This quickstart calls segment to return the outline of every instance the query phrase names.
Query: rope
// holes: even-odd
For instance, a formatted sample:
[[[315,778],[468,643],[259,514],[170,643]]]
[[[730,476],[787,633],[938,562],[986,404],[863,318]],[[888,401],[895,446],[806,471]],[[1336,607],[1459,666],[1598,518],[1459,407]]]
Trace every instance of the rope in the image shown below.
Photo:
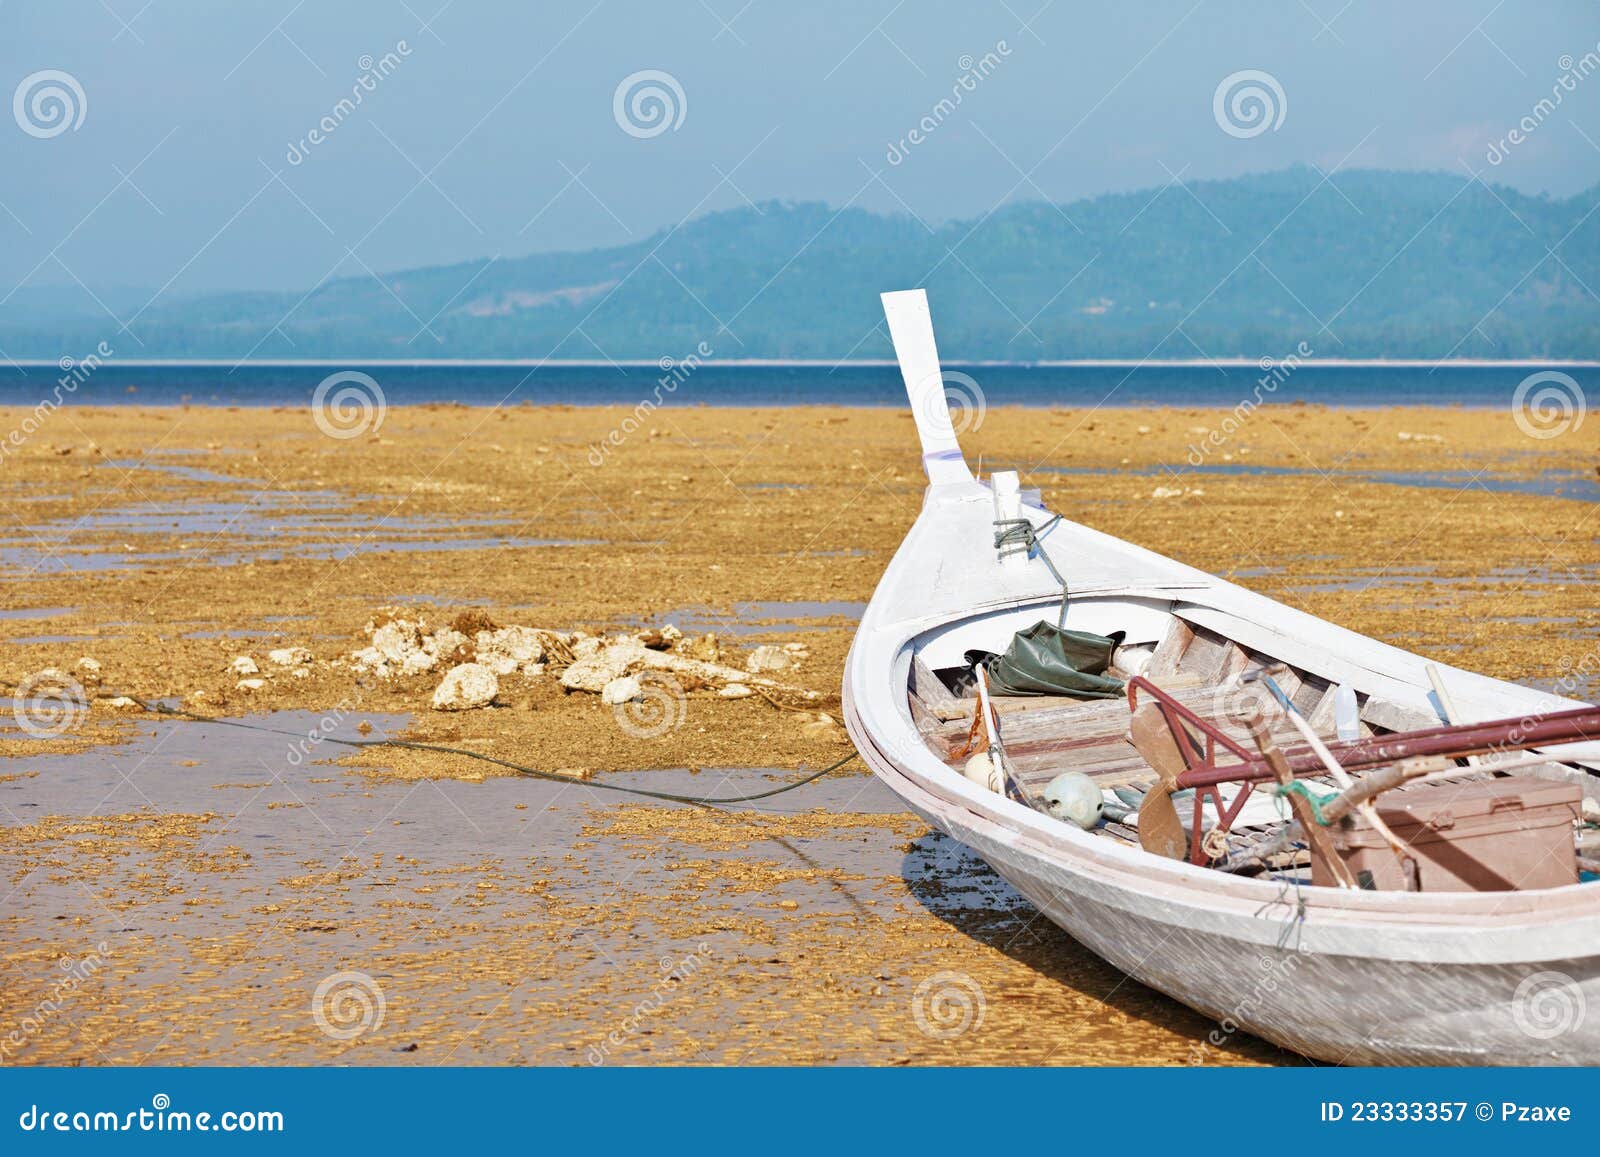
[[[1330,826],[1330,821],[1325,818],[1322,807],[1338,798],[1338,793],[1319,795],[1315,793],[1302,781],[1297,779],[1277,787],[1276,795],[1283,798],[1291,794],[1299,795],[1307,801],[1311,808],[1317,823],[1321,826]]]
[[[994,546],[1002,559],[1019,553],[1029,557],[1039,545],[1039,537],[1054,527],[1063,517],[1058,513],[1036,530],[1030,520],[1025,518],[1009,519],[998,519],[994,521]],[[1062,597],[1057,626],[1063,628],[1069,594],[1068,582],[1061,574],[1046,551],[1039,549],[1038,555],[1062,589]]]
[[[513,771],[522,776],[567,784],[582,783],[590,787],[665,801],[711,807],[756,801],[780,795],[811,783],[845,766],[858,757],[855,751],[832,764],[791,783],[761,792],[729,797],[700,797],[633,787],[599,781],[583,781],[462,748],[397,739],[372,739],[362,740],[340,739],[323,736],[316,741],[358,749],[387,747],[454,755],[492,764]],[[158,714],[261,732],[304,738],[305,733],[190,712],[184,709],[149,703],[135,696],[127,696],[145,710]]]

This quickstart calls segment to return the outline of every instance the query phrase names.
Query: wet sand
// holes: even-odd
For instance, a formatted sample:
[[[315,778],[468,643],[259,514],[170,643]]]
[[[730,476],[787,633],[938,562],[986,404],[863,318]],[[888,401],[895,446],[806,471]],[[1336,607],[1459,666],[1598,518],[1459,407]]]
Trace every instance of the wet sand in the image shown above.
[[[361,751],[111,708],[120,692],[304,733],[405,735],[542,766],[709,794],[757,789],[846,755],[836,687],[853,620],[916,511],[922,487],[910,418],[892,411],[664,409],[598,458],[592,450],[629,410],[422,408],[394,409],[374,436],[330,439],[303,412],[178,409],[61,410],[6,460],[0,491],[12,528],[0,545],[0,677],[13,687],[48,667],[70,673],[102,699],[44,739],[0,716],[1,1059],[6,1063],[1189,1063],[1280,1063],[1292,1059],[1246,1036],[1202,1048],[1211,1024],[1110,969],[1058,932],[970,855],[903,812],[873,780],[852,770],[757,806],[717,813],[505,776],[484,764],[394,748]],[[1195,410],[991,411],[963,439],[972,461],[1022,468],[1055,509],[1398,645],[1493,674],[1593,698],[1600,624],[1591,593],[1600,555],[1592,500],[1600,427],[1533,440],[1505,413],[1447,410],[1339,411],[1290,405],[1260,410],[1218,447],[1207,440],[1228,415]],[[466,610],[505,624],[597,632],[674,624],[692,635],[715,632],[722,660],[737,666],[754,646],[803,641],[810,654],[783,678],[830,697],[798,710],[691,689],[675,727],[650,740],[627,734],[597,695],[564,694],[553,678],[506,678],[496,707],[449,714],[428,709],[438,673],[375,682],[350,665],[371,621],[397,613],[444,625]],[[261,667],[262,687],[243,690],[230,662],[245,654]],[[303,646],[313,660],[280,668],[266,652]]]

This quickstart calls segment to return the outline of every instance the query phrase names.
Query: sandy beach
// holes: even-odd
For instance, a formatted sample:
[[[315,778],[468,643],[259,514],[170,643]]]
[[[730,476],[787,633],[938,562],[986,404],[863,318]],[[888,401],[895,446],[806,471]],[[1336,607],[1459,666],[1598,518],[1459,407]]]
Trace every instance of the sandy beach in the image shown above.
[[[11,693],[53,670],[82,687],[89,704],[63,728],[0,727],[0,872],[5,1064],[906,1063],[1275,1064],[1297,1059],[1211,1022],[1119,975],[1042,919],[979,861],[903,810],[857,766],[763,804],[715,812],[597,792],[584,776],[701,795],[759,791],[848,755],[836,694],[854,620],[917,511],[923,486],[910,414],[887,410],[662,408],[638,422],[629,409],[394,407],[374,432],[330,438],[305,411],[119,407],[54,411],[0,465],[0,498],[12,528],[1,543],[0,675]],[[1396,407],[1380,412],[1285,404],[1245,415],[1200,409],[993,410],[969,416],[962,444],[983,471],[1016,467],[1054,510],[1408,650],[1589,700],[1600,687],[1596,425],[1535,438],[1509,412]],[[430,706],[446,667],[382,676],[355,659],[392,622],[423,633],[524,627],[589,638],[675,629],[671,652],[744,670],[756,648],[788,648],[775,691],[735,698],[682,678],[666,725],[643,737],[596,694],[562,688],[560,654],[501,675],[492,705],[450,712]],[[441,743],[569,775],[571,784],[528,780],[475,760],[399,748],[335,749],[306,733]],[[115,701],[121,695],[281,729],[278,734],[159,717]],[[0,428],[20,428],[33,411],[0,409]]]

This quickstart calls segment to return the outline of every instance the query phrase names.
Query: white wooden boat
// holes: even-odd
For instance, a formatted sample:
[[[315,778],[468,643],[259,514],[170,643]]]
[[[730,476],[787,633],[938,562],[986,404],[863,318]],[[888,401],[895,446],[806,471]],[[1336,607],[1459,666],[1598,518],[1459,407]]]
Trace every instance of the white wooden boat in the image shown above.
[[[977,705],[953,693],[933,671],[962,665],[967,649],[1002,651],[1014,632],[1054,615],[1062,591],[1039,552],[1046,553],[1071,584],[1065,626],[1105,634],[1126,632],[1113,669],[1167,679],[1175,697],[1227,729],[1234,675],[1274,663],[1287,665],[1279,681],[1320,732],[1328,732],[1334,687],[1354,687],[1368,736],[1439,726],[1442,713],[1472,722],[1568,711],[1584,704],[1464,671],[1440,666],[1447,702],[1433,693],[1427,661],[1090,528],[1063,519],[1041,536],[1031,555],[1003,564],[994,546],[995,494],[966,465],[949,417],[926,297],[911,290],[883,298],[919,434],[928,484],[923,509],[885,573],[858,629],[843,678],[844,716],[854,744],[878,777],[928,822],[973,849],[1055,923],[1119,969],[1218,1021],[1327,1062],[1369,1064],[1600,1063],[1600,883],[1489,892],[1371,891],[1313,884],[1297,864],[1248,876],[1147,852],[1124,823],[1084,830],[1029,806],[1028,792],[1064,768],[1081,767],[1105,785],[1148,786],[1157,777],[1126,736],[1131,713],[1125,700],[1044,699],[996,704],[1001,737],[1024,798],[1009,798],[963,777],[959,756]],[[1595,799],[1600,742],[1545,747],[1540,775],[1568,779]],[[1052,516],[1024,499],[1022,516],[1038,529]],[[1274,807],[1261,831],[1283,822]],[[1453,762],[1466,777],[1491,775]]]

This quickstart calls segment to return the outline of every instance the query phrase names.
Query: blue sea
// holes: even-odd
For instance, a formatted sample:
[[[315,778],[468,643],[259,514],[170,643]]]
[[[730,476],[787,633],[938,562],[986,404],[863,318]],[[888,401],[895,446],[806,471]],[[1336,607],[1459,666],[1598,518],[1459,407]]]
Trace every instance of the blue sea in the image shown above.
[[[773,406],[812,404],[901,407],[906,401],[898,370],[893,365],[853,363],[841,365],[708,364],[666,370],[654,364],[619,365],[439,363],[248,364],[237,366],[189,363],[128,365],[109,361],[89,371],[80,366],[71,378],[55,364],[0,365],[0,404],[35,405],[67,380],[77,381],[60,399],[67,404],[303,406],[327,376],[355,370],[372,376],[389,406],[425,403],[632,405],[649,396],[674,405]],[[1590,365],[1305,365],[1272,374],[1254,365],[954,365],[945,366],[950,389],[971,395],[975,385],[988,406],[1062,407],[1156,405],[1232,407],[1247,398],[1265,403],[1307,402],[1346,407],[1375,407],[1409,404],[1497,408],[1509,406],[1519,383],[1538,370],[1558,369],[1573,376],[1588,395],[1600,387],[1600,368]]]

